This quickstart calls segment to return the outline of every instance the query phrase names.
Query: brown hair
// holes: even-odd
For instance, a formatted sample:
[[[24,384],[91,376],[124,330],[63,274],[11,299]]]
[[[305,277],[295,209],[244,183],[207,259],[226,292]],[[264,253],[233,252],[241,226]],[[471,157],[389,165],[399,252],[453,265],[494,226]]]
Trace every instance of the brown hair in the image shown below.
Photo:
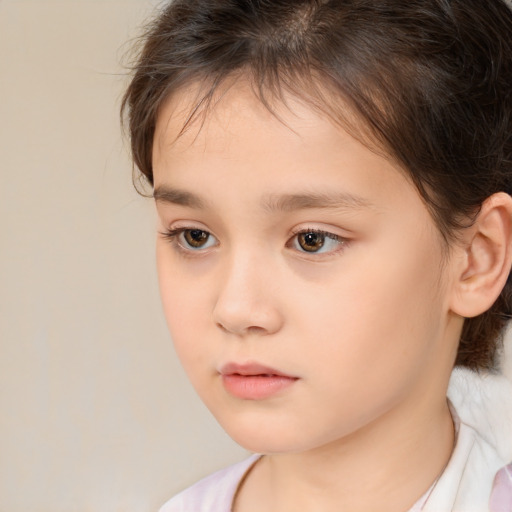
[[[283,90],[297,95],[354,131],[354,123],[344,117],[343,106],[348,107],[364,125],[368,135],[404,168],[419,191],[446,241],[453,239],[457,230],[471,222],[485,199],[497,191],[512,192],[512,13],[502,0],[278,0],[175,0],[160,13],[143,38],[143,45],[134,68],[135,73],[124,97],[121,110],[127,117],[134,163],[149,183],[153,183],[151,154],[156,121],[160,107],[170,95],[193,83],[204,84],[204,94],[192,109],[204,112],[220,84],[241,74],[250,78],[256,94],[271,109],[268,97],[280,99]],[[499,298],[490,310],[477,317],[465,320],[456,363],[473,369],[492,368],[504,325],[510,315],[512,284],[509,280]]]

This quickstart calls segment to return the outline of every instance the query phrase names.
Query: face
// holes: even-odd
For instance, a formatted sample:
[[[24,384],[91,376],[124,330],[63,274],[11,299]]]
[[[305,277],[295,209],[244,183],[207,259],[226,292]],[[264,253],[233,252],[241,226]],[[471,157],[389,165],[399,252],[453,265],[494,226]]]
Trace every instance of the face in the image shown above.
[[[394,163],[364,146],[338,127],[290,97],[288,108],[277,108],[280,120],[268,112],[242,83],[230,89],[214,107],[202,125],[199,121],[178,137],[191,106],[186,92],[168,102],[159,114],[153,153],[156,204],[159,218],[157,265],[165,314],[178,355],[200,397],[231,436],[248,449],[264,453],[304,451],[349,437],[398,410],[411,415],[412,405],[434,394],[443,395],[454,354],[454,343],[449,340],[450,263],[444,259],[442,240],[416,189]]]

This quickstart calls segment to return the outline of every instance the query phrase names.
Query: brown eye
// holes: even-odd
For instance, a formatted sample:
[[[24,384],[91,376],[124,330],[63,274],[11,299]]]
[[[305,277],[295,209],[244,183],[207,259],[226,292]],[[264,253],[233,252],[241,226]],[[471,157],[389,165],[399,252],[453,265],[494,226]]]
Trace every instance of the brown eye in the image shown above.
[[[287,244],[288,246],[300,252],[313,254],[315,255],[335,253],[342,249],[346,245],[346,240],[338,235],[330,232],[312,229],[298,232],[291,238]]]
[[[208,243],[210,237],[210,233],[202,230],[194,229],[189,229],[183,231],[182,235],[185,243],[191,248],[197,249],[204,248]]]
[[[313,232],[298,233],[297,241],[301,249],[308,252],[316,252],[320,250],[324,246],[325,240],[325,235],[321,233]]]

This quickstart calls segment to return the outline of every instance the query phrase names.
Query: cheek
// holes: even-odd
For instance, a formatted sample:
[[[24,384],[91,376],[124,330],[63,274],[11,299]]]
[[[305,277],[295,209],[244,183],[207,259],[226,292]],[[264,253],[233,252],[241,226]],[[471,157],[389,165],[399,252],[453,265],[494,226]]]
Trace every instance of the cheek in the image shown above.
[[[207,342],[209,338],[206,333],[204,325],[205,313],[201,311],[196,294],[192,297],[188,294],[181,294],[177,286],[168,286],[167,281],[160,284],[163,307],[166,320],[175,352],[196,391],[200,392],[200,381],[204,376],[204,368],[211,365],[211,355],[209,351],[211,348]]]
[[[157,244],[157,269],[160,294],[164,313],[173,342],[181,360],[186,354],[186,349],[192,345],[188,340],[201,330],[198,322],[204,322],[205,312],[202,307],[204,294],[202,293],[200,283],[193,279],[193,275],[183,271],[182,266],[170,252],[168,247],[163,244]]]
[[[442,331],[443,307],[441,291],[435,288],[439,278],[439,261],[427,252],[412,252],[409,248],[408,252],[378,251],[378,257],[358,258],[357,268],[351,267],[340,276],[337,285],[332,285],[327,292],[315,294],[318,300],[304,302],[301,308],[309,313],[306,317],[317,321],[303,324],[303,329],[309,329],[311,335],[319,340],[315,348],[316,355],[327,365],[333,360],[340,366],[340,376],[349,382],[358,374],[367,376],[376,384],[395,380],[395,375],[407,376],[418,370],[428,353],[435,348],[435,340],[439,338]]]

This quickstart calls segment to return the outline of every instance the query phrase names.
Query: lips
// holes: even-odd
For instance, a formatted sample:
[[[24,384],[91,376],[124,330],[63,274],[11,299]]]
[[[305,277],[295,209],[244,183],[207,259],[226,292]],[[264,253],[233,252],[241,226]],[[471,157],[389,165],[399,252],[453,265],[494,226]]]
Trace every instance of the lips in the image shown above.
[[[237,398],[248,400],[263,400],[280,394],[293,385],[299,378],[288,375],[278,370],[262,365],[255,363],[241,364],[229,363],[221,368],[220,373],[224,387],[228,393]]]

